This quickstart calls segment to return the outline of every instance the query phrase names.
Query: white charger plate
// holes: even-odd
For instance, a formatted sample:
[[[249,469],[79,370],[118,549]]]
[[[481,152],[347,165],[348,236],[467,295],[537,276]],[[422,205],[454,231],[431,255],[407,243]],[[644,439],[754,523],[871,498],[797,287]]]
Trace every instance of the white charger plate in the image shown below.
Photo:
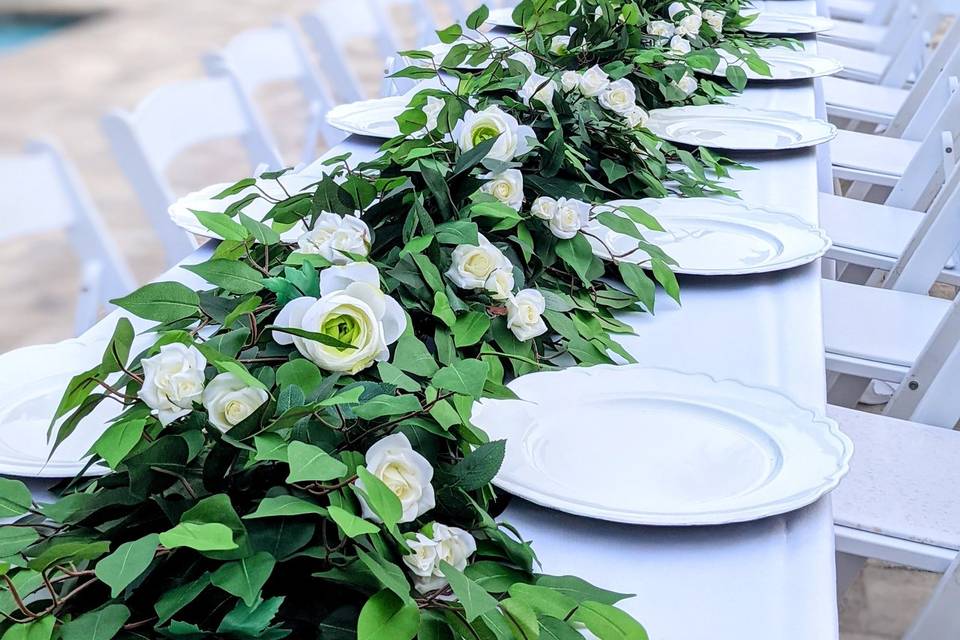
[[[720,62],[714,70],[707,75],[724,77],[728,66],[732,64],[742,68],[749,80],[772,81],[788,81],[808,79],[833,75],[842,72],[844,67],[839,61],[828,57],[812,55],[808,53],[784,48],[773,48],[761,51],[761,56],[768,64],[770,71],[770,76],[760,74],[751,69],[742,61],[725,51],[717,50],[721,58]]]
[[[389,139],[400,135],[399,126],[394,118],[406,109],[411,99],[406,96],[391,96],[387,97],[342,104],[337,106],[327,112],[326,119],[331,126],[348,133],[379,138]]]
[[[748,521],[795,510],[812,503],[834,488],[848,471],[853,445],[832,419],[800,406],[778,391],[698,374],[634,365],[606,365],[526,375],[508,384],[522,400],[483,400],[475,404],[471,420],[494,440],[507,439],[506,458],[493,484],[506,491],[540,505],[577,515],[630,524],[673,526],[712,525]]]
[[[309,190],[310,186],[320,181],[318,177],[289,173],[279,177],[279,181],[271,179],[258,178],[256,186],[249,187],[236,194],[220,199],[213,198],[233,183],[215,184],[184,196],[172,204],[168,209],[168,214],[173,222],[181,228],[200,237],[222,239],[216,234],[201,224],[192,211],[200,211],[222,213],[232,204],[254,193],[258,193],[257,187],[274,199],[282,199]],[[262,198],[251,202],[242,209],[243,214],[261,222],[274,204]],[[298,225],[280,234],[283,241],[295,241],[304,231],[302,225]]]
[[[610,211],[619,206],[636,206],[651,214],[664,227],[665,233],[642,229],[645,239],[661,248],[678,263],[673,271],[684,274],[713,275],[738,275],[768,272],[792,268],[811,262],[825,254],[832,244],[823,230],[792,214],[752,206],[733,198],[689,198],[668,197],[608,202]],[[591,235],[586,237],[599,258],[609,258],[611,249],[617,255],[636,249],[636,240],[612,230],[593,219],[587,229]],[[639,264],[648,258],[645,252],[637,251],[622,259]]]
[[[826,121],[807,117],[790,112],[755,109],[724,104],[675,107],[652,110],[646,126],[651,133],[672,142],[722,149],[746,151],[765,151],[799,149],[827,142],[837,135],[836,127]]]
[[[794,14],[790,13],[761,11],[755,20],[743,29],[748,32],[778,35],[792,35],[813,34],[831,30],[834,25],[833,21],[823,16]]]

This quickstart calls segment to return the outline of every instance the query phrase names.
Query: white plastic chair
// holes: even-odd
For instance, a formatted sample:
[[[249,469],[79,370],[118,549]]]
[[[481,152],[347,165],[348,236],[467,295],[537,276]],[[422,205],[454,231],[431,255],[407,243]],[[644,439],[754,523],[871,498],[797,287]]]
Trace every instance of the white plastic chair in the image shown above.
[[[125,295],[135,287],[134,279],[77,174],[54,145],[45,141],[30,142],[23,153],[0,155],[0,241],[66,228],[68,239],[82,263],[80,290],[74,325],[77,336],[96,322],[100,308],[107,300]]]
[[[216,77],[226,74],[234,80],[249,104],[255,107],[257,94],[263,87],[275,82],[290,81],[297,83],[309,106],[309,119],[300,161],[307,163],[315,159],[318,140],[321,136],[328,146],[333,146],[345,137],[343,133],[327,124],[324,117],[333,104],[332,99],[312,63],[295,25],[285,18],[276,21],[272,26],[247,30],[236,36],[223,48],[204,57],[204,63],[210,75]]]
[[[118,163],[134,187],[164,246],[168,264],[174,264],[195,248],[195,240],[170,222],[167,211],[175,196],[165,174],[172,161],[183,152],[195,145],[212,140],[232,137],[241,139],[248,153],[251,169],[262,166],[274,169],[282,168],[283,164],[274,144],[255,112],[230,78],[221,76],[166,85],[152,93],[132,111],[114,110],[103,118],[103,127]]]
[[[917,21],[921,22],[927,30],[935,31],[937,25],[942,17],[940,13],[926,1],[916,2],[902,0],[895,4],[893,12],[887,24],[872,24],[844,20],[833,17],[833,28],[818,35],[822,41],[835,43],[855,48],[892,54],[899,50],[910,30]]]

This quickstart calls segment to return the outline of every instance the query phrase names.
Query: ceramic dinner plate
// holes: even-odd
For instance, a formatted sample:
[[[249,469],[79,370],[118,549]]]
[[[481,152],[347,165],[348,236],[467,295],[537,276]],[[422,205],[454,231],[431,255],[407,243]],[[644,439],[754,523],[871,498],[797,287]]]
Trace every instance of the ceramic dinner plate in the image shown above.
[[[824,255],[831,245],[824,231],[794,215],[752,206],[733,198],[688,198],[669,197],[613,201],[607,205],[616,214],[616,206],[636,206],[653,215],[666,231],[660,232],[643,229],[645,239],[661,248],[679,264],[674,269],[676,273],[707,275],[737,275],[775,271],[806,264]],[[611,230],[594,219],[588,228],[591,235],[587,237],[596,255],[602,258],[629,252],[637,246],[635,239]],[[623,259],[632,262],[641,263],[649,257],[643,251],[636,251]]]
[[[826,17],[788,13],[761,11],[755,20],[743,29],[748,32],[778,35],[796,35],[820,33],[834,28],[833,21]]]
[[[407,108],[411,98],[404,96],[393,96],[342,104],[335,107],[328,112],[326,118],[328,123],[332,126],[348,133],[387,139],[400,135],[399,127],[395,118]]]
[[[651,110],[647,127],[652,133],[671,142],[729,150],[754,151],[765,151],[798,149],[827,142],[836,136],[837,130],[835,126],[825,121],[798,115],[790,112],[756,109],[724,104],[675,107]]]
[[[522,400],[482,400],[474,406],[472,421],[494,440],[506,439],[506,458],[493,484],[505,491],[541,505],[569,513],[623,523],[670,526],[713,525],[751,520],[788,512],[810,504],[837,486],[848,470],[853,445],[830,418],[800,406],[780,392],[707,376],[636,365],[575,368],[520,377],[508,385]]]
[[[721,59],[715,70],[707,74],[721,77],[725,76],[727,68],[731,64],[742,68],[749,80],[760,81],[787,81],[808,79],[838,74],[844,69],[843,65],[835,59],[784,48],[771,48],[762,52],[762,59],[769,64],[770,75],[763,75],[753,70],[744,63],[725,51],[717,50]]]
[[[278,180],[259,178],[255,187],[251,186],[234,195],[228,196],[222,199],[213,198],[232,184],[230,183],[216,184],[189,194],[179,199],[167,209],[171,219],[176,225],[189,232],[202,237],[217,238],[220,237],[200,223],[192,211],[223,212],[232,204],[260,190],[275,199],[280,200],[307,190],[321,179],[316,177],[290,173],[281,176]],[[262,220],[274,204],[261,198],[251,202],[242,209],[243,214],[257,220]],[[293,241],[303,233],[302,224],[280,234],[284,241]]]

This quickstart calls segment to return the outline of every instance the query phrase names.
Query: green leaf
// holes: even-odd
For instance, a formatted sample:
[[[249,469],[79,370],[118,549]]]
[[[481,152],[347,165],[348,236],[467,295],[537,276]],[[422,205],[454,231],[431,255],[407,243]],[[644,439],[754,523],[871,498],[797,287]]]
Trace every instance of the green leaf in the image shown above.
[[[112,336],[105,350],[100,367],[100,375],[120,371],[126,365],[134,335],[133,325],[128,318],[120,318],[117,322]]]
[[[262,274],[258,271],[244,262],[220,259],[214,259],[209,261],[192,265],[184,265],[183,268],[200,276],[210,283],[220,287],[232,293],[243,295],[257,292],[264,288]]]
[[[391,528],[397,524],[402,516],[403,511],[401,502],[395,494],[378,478],[372,474],[364,467],[357,467],[359,482],[352,485],[353,489],[364,496],[367,504],[373,512],[377,514],[387,527]]]
[[[449,299],[443,291],[434,291],[434,304],[432,310],[432,314],[441,320],[449,327],[453,327],[456,321],[456,317],[450,305]]]
[[[434,375],[431,380],[432,384],[438,388],[478,398],[482,395],[483,386],[490,366],[481,360],[461,360],[443,368]]]
[[[227,327],[231,327],[234,322],[242,316],[253,313],[262,303],[262,298],[259,296],[251,296],[237,303],[237,306],[224,317],[223,326]],[[249,330],[243,329],[243,331],[249,332]],[[241,333],[238,331],[233,333]]]
[[[444,29],[436,31],[438,37],[443,44],[450,44],[457,40],[462,34],[462,27],[458,24],[454,24],[449,26]]]
[[[505,453],[505,439],[492,442],[481,444],[463,458],[453,469],[456,476],[456,486],[467,491],[475,491],[481,489],[489,484],[501,467]]]
[[[417,633],[420,623],[420,612],[416,605],[411,602],[405,602],[390,590],[382,590],[373,596],[366,602],[361,610],[357,624],[357,640],[411,640]]]
[[[481,6],[469,14],[466,20],[466,26],[471,29],[477,29],[485,23],[489,17],[489,8],[485,5],[481,5]]]
[[[344,464],[319,447],[298,441],[290,442],[287,452],[288,461],[290,472],[286,479],[287,483],[334,480],[343,476],[349,471]]]
[[[205,573],[197,579],[171,589],[158,598],[154,608],[158,616],[157,625],[163,624],[184,607],[193,602],[210,583],[210,573]]]
[[[286,440],[280,435],[273,433],[265,433],[254,437],[256,451],[255,460],[260,461],[277,461],[288,462],[288,457],[287,453],[288,445]]]
[[[196,292],[182,284],[175,282],[159,282],[146,285],[126,296],[112,300],[112,303],[144,319],[166,323],[190,317],[199,313],[199,297]]]
[[[624,166],[609,159],[603,159],[601,162],[601,168],[604,172],[609,182],[612,183],[630,174]]]
[[[680,303],[680,289],[675,275],[666,263],[656,258],[652,259],[652,267],[655,278],[664,288],[667,294],[677,302]]]
[[[103,582],[111,587],[111,597],[116,598],[122,591],[145,571],[153,560],[160,540],[156,534],[148,534],[140,539],[120,545],[115,551],[98,562],[95,569],[95,575]]]
[[[357,553],[360,560],[380,583],[384,587],[392,591],[403,600],[412,602],[410,595],[410,584],[401,568],[382,557],[369,554],[362,549],[358,548]]]
[[[14,623],[9,627],[0,640],[50,640],[56,620],[55,615],[47,615],[39,619],[23,624]]]
[[[733,64],[729,64],[726,69],[725,74],[727,81],[738,91],[742,91],[745,87],[747,83],[747,77],[745,71],[740,66]]]
[[[562,576],[540,575],[536,581],[536,585],[547,587],[565,594],[579,602],[592,601],[611,605],[628,598],[633,597],[633,594],[625,594],[602,589],[591,584],[580,578],[573,576]]]
[[[223,618],[217,630],[218,637],[263,638],[263,633],[276,615],[284,599],[283,597],[276,597],[261,601],[251,608],[241,602]]]
[[[359,517],[337,506],[331,506],[327,508],[328,514],[334,522],[338,525],[345,535],[351,538],[356,538],[362,535],[375,534],[380,530],[378,526]]]
[[[299,358],[282,364],[276,371],[276,384],[282,388],[293,384],[300,387],[307,396],[314,394],[323,382],[323,376],[316,364],[304,358]]]
[[[416,412],[422,408],[419,400],[413,394],[403,394],[398,396],[382,394],[363,402],[353,409],[357,417],[367,420],[372,420],[377,418],[393,416]]]
[[[484,614],[497,609],[498,601],[480,586],[450,564],[442,561],[440,565],[441,571],[448,581],[464,610],[465,617],[469,623]]]
[[[82,615],[63,625],[60,631],[62,640],[112,640],[131,616],[128,608],[121,604],[110,604],[102,608]]]
[[[16,517],[22,515],[28,511],[32,504],[32,497],[30,491],[24,483],[18,480],[6,478],[0,478],[0,517]]]
[[[211,231],[218,237],[224,240],[231,241],[245,241],[250,235],[246,228],[232,219],[224,213],[191,210],[198,220],[203,226]]]
[[[434,239],[434,235],[427,235],[423,236],[418,236],[410,239],[401,251],[400,256],[408,254],[420,254],[430,246]]]
[[[92,445],[91,450],[106,461],[111,468],[116,469],[125,457],[140,441],[146,424],[146,418],[133,418],[135,419],[124,420],[111,424]]]
[[[478,225],[474,222],[463,220],[455,220],[440,224],[436,228],[436,238],[440,244],[455,245],[465,244],[477,246],[479,242],[478,235]],[[480,147],[474,147],[475,150]]]
[[[34,529],[26,527],[11,527],[0,527],[0,558],[6,558],[16,554],[39,540],[39,535]]]
[[[174,548],[185,547],[200,551],[226,551],[235,549],[239,546],[234,542],[232,530],[224,524],[218,523],[206,523],[183,522],[159,535],[159,541],[165,548]]]
[[[647,310],[653,312],[655,304],[655,284],[646,274],[642,268],[637,265],[626,262],[618,262],[618,269],[621,277],[625,285],[636,295]]]
[[[275,244],[281,241],[280,234],[272,228],[259,221],[252,218],[243,213],[239,213],[239,218],[242,225],[258,243],[266,245]]]
[[[213,585],[241,599],[247,607],[253,607],[259,599],[262,588],[272,574],[276,561],[269,553],[259,552],[249,557],[226,564],[217,569],[212,575],[210,580]]]
[[[511,596],[524,602],[538,613],[563,620],[579,605],[578,601],[558,591],[542,586],[519,583],[510,587],[509,592]]]
[[[275,517],[289,517],[312,514],[319,515],[326,515],[326,509],[314,503],[292,495],[279,495],[277,496],[264,498],[259,504],[256,511],[243,517],[243,519],[253,519]]]
[[[589,601],[582,603],[576,611],[572,619],[585,625],[589,631],[599,638],[614,640],[649,640],[648,634],[640,623],[633,619],[630,615],[611,605]]]
[[[506,617],[509,626],[513,632],[514,637],[521,638],[537,638],[539,633],[540,626],[537,615],[533,608],[526,602],[513,596],[500,601],[500,608]]]
[[[467,314],[458,318],[452,328],[455,343],[456,347],[461,348],[473,345],[481,341],[486,333],[489,329],[491,324],[489,317],[483,312],[472,311]]]
[[[618,211],[626,214],[632,220],[636,223],[641,225],[649,229],[662,232],[664,229],[660,223],[651,215],[639,207],[627,205],[622,205],[617,207]]]
[[[465,575],[491,593],[505,593],[516,583],[525,581],[525,575],[517,570],[502,564],[498,561],[485,560],[471,563],[464,570]]]
[[[589,286],[591,282],[589,271],[594,258],[592,247],[585,237],[581,233],[573,238],[558,240],[556,247],[556,254],[579,275],[584,284]]]
[[[393,385],[404,391],[411,393],[417,392],[421,390],[421,385],[416,381],[404,373],[395,365],[387,361],[382,361],[378,363],[377,368],[381,379],[384,383]]]
[[[424,344],[411,333],[403,334],[397,344],[392,363],[402,370],[409,373],[422,376],[429,376],[435,373],[438,369],[437,363]]]
[[[582,640],[584,636],[576,631],[567,623],[555,618],[544,616],[540,618],[541,627],[540,632],[540,640]]]
[[[340,349],[356,349],[356,347],[338,340],[324,333],[314,332],[292,327],[280,327],[272,325],[264,328],[277,332],[284,333],[319,342],[327,346],[331,346]]]

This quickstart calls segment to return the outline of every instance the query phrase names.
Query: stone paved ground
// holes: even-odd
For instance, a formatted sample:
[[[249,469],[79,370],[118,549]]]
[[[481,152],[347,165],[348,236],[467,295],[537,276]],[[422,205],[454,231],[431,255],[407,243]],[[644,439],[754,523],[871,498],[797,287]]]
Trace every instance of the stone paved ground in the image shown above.
[[[16,150],[29,136],[48,135],[57,139],[75,164],[139,280],[146,281],[162,268],[161,249],[134,195],[117,168],[99,128],[99,117],[110,107],[130,108],[160,84],[201,75],[200,55],[245,28],[268,23],[279,10],[293,16],[312,7],[316,0],[285,0],[281,3],[247,0],[204,0],[197,2],[158,0],[0,0],[0,13],[6,10],[42,9],[101,10],[100,16],[11,54],[0,56],[0,151]],[[4,321],[0,325],[0,352],[23,345],[54,341],[70,336],[77,277],[65,234],[52,233],[25,241],[0,244],[0,292]],[[892,640],[900,636],[932,589],[937,576],[871,563],[845,598],[841,612],[842,640]],[[246,175],[237,147],[227,144],[211,145],[179,163],[171,176],[179,192]],[[296,160],[305,110],[294,89],[279,85],[263,96],[263,109],[287,157]],[[379,67],[370,42],[356,42],[354,51],[357,68],[372,92],[377,90]]]

